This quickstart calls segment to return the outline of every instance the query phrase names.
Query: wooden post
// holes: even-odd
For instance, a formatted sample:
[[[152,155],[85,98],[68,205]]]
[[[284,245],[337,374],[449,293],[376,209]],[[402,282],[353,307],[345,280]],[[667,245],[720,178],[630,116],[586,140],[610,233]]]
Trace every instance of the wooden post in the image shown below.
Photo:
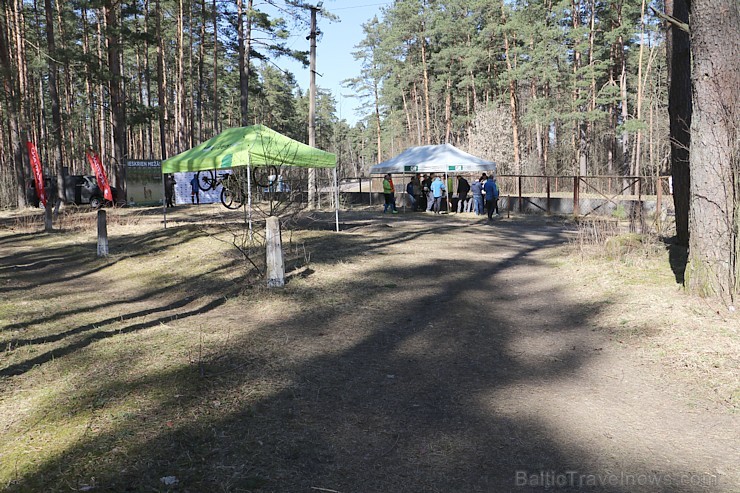
[[[662,181],[663,181],[661,176],[657,176],[656,179],[656,224],[658,232],[661,233],[662,231]]]
[[[521,214],[523,208],[522,189],[522,177],[520,174],[518,177],[518,185],[517,183],[518,189],[518,210]]]
[[[44,214],[44,228],[45,232],[49,233],[53,231],[53,223],[52,206],[51,204],[52,200],[57,200],[57,198],[52,196],[53,197],[48,197],[48,201],[45,207]]]
[[[638,219],[640,227],[640,234],[645,232],[643,211],[642,192],[642,177],[637,177],[638,201]]]
[[[284,266],[279,218],[275,216],[271,216],[266,219],[266,256],[267,278],[267,284],[269,288],[279,287],[283,287],[285,283],[284,278]]]
[[[106,210],[98,210],[97,215],[97,257],[103,257],[109,254],[108,238],[107,233],[107,225]]]
[[[578,217],[580,213],[579,197],[579,193],[580,177],[578,176],[574,176],[573,202],[573,213],[574,217]]]
[[[551,199],[550,182],[550,178],[548,175],[546,178],[546,192],[547,196],[546,203],[546,214],[549,215],[551,214]]]

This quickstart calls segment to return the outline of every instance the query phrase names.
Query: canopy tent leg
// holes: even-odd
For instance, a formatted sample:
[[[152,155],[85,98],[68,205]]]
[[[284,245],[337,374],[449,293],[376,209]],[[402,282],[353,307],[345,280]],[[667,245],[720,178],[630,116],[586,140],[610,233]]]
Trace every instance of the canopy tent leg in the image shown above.
[[[447,213],[450,214],[451,212],[451,194],[449,189],[449,180],[448,173],[449,172],[445,171],[445,183],[444,181],[446,191],[446,195],[445,199],[447,203]]]
[[[336,232],[340,232],[339,221],[339,197],[338,178],[337,169],[338,168],[334,167],[333,172],[334,181],[335,197],[335,212]]]
[[[166,210],[167,206],[166,199],[166,186],[167,186],[166,182],[166,178],[164,174],[162,174],[162,178],[163,200],[163,219],[164,229],[168,228],[167,227],[167,219]]]
[[[406,204],[407,200],[406,193],[406,187],[404,184],[403,192],[402,190],[403,210],[405,214],[406,212]],[[405,169],[404,172],[402,176],[402,181],[405,183]]]
[[[252,241],[253,239],[252,216],[252,202],[251,179],[251,165],[247,164],[247,208],[248,230],[249,240]]]

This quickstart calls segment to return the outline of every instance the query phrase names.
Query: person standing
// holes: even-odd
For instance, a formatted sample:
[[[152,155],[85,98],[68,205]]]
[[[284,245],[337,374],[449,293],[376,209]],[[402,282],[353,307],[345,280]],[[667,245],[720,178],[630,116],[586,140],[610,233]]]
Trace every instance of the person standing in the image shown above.
[[[483,184],[478,179],[472,183],[471,188],[472,195],[473,199],[473,210],[475,213],[475,215],[481,215],[483,212],[483,194],[482,196]]]
[[[458,199],[457,212],[460,213],[465,210],[465,203],[467,200],[467,195],[471,188],[469,183],[463,176],[457,175],[458,185],[457,189]]]
[[[391,174],[389,173],[384,176],[383,185],[383,191],[385,199],[384,210],[385,214],[390,206],[393,215],[398,213],[396,208],[394,195],[395,189],[392,179]]]
[[[424,187],[424,191],[426,198],[426,212],[431,212],[433,208],[434,202],[434,196],[432,190],[432,185],[435,179],[433,173],[429,175],[426,181],[426,185]]]
[[[170,208],[174,207],[174,200],[175,188],[176,182],[173,175],[169,173],[165,175],[165,189],[166,207]]]
[[[194,204],[197,202],[198,206],[200,202],[199,197],[200,186],[199,185],[198,175],[199,174],[195,173],[190,181],[191,189],[191,203]]]
[[[444,183],[440,177],[436,177],[434,181],[432,182],[431,189],[433,197],[433,208],[435,215],[440,213],[442,199],[446,190]]]
[[[414,192],[414,188],[413,177],[407,184],[406,189],[406,193],[409,203],[409,205],[412,211],[416,210],[417,201]]]
[[[415,210],[419,210],[421,205],[422,195],[422,186],[420,176],[420,174],[416,174],[411,180],[412,186],[412,191],[414,196],[415,202],[415,206],[416,204]]]
[[[492,176],[489,176],[484,184],[484,188],[486,200],[486,208],[489,221],[492,219],[494,211],[496,208],[498,197],[498,189],[495,181]]]

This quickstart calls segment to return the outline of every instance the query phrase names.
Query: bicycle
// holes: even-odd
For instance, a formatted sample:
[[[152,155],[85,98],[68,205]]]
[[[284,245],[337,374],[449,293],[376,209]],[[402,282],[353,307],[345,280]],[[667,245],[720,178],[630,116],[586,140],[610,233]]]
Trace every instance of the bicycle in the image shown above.
[[[254,182],[257,187],[269,187],[278,176],[278,170],[276,166],[272,165],[260,167],[255,167],[252,171],[252,178]]]
[[[234,175],[227,175],[222,181],[222,189],[220,197],[221,202],[226,208],[234,210],[244,206],[247,201],[247,194],[245,190],[244,183],[240,183],[240,179]]]
[[[230,173],[223,173],[220,175],[217,174],[216,170],[205,170],[203,171],[198,171],[196,175],[197,177],[199,186],[201,190],[206,191],[213,189],[216,189],[220,185],[226,180],[228,180]]]

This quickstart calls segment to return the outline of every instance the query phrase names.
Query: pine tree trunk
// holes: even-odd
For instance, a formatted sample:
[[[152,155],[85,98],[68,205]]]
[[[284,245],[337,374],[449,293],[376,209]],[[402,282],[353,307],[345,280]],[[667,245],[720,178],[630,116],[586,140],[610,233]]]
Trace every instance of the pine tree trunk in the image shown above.
[[[167,107],[167,98],[166,75],[164,61],[164,50],[161,23],[162,13],[160,0],[156,0],[155,9],[155,24],[156,34],[158,42],[157,47],[157,75],[158,95],[159,117],[160,154],[162,160],[167,159],[168,155],[166,138],[168,114]]]
[[[668,107],[670,122],[671,167],[676,226],[676,240],[679,245],[688,246],[689,238],[690,170],[689,166],[690,150],[690,128],[692,119],[691,82],[691,59],[689,34],[672,25],[668,30],[667,43],[669,87],[669,100]],[[688,23],[689,13],[687,0],[666,0],[666,13],[682,22]]]
[[[252,13],[253,0],[248,0],[246,9],[247,23],[245,33],[244,20],[244,13],[242,0],[238,0],[237,4],[238,10],[238,24],[237,29],[239,53],[239,60],[240,90],[241,126],[249,126],[249,91],[250,61],[252,22]]]
[[[374,85],[374,92],[375,112],[377,144],[377,163],[383,162],[382,161],[381,122],[380,117],[379,90],[378,85],[376,82]]]
[[[98,85],[98,98],[97,131],[98,141],[97,141],[99,152],[101,157],[107,155],[106,135],[105,100],[105,93],[102,79]],[[97,35],[98,35],[97,43],[98,67],[99,73],[104,73],[103,42],[103,30],[105,22],[105,17],[98,11]]]
[[[145,0],[145,12],[144,31],[145,35],[144,40],[144,72],[146,92],[146,106],[147,110],[150,110],[152,106],[151,81],[150,69],[149,52],[148,28],[149,24],[149,9],[150,7],[149,0]],[[154,135],[153,118],[149,117],[148,120],[148,124],[146,127],[146,155],[152,157],[155,155],[153,150],[154,144],[153,139]]]
[[[108,61],[111,77],[109,86],[112,114],[112,128],[114,157],[113,162],[113,168],[118,195],[115,200],[125,203],[127,199],[126,180],[127,135],[126,126],[125,99],[123,91],[122,55],[120,41],[120,3],[110,0],[106,4],[108,51]]]
[[[18,73],[12,64],[10,51],[11,41],[9,34],[11,31],[6,19],[13,19],[9,14],[7,6],[3,5],[5,11],[0,14],[0,71],[4,92],[7,98],[8,128],[8,143],[12,153],[11,161],[15,179],[15,199],[20,206],[26,205],[23,157],[23,144],[19,134],[19,129],[23,127],[23,115],[20,110],[19,105]]]
[[[518,116],[517,82],[512,74],[513,68],[513,64],[511,63],[509,42],[508,35],[504,33],[504,42],[507,70],[509,73],[509,81],[508,85],[509,93],[509,101],[512,123],[513,151],[514,155],[514,174],[521,174],[520,139],[520,133]]]
[[[452,128],[451,100],[452,97],[451,92],[451,77],[448,75],[446,87],[445,108],[445,143],[450,143],[450,139]]]
[[[740,49],[740,17],[735,0],[692,0],[690,8],[693,98],[692,102],[693,110],[691,126],[691,198],[689,218],[689,254],[686,276],[687,286],[692,292],[709,296],[717,295],[731,303],[738,291],[739,271],[738,258],[740,218],[738,208],[740,200],[739,182],[740,178],[740,109],[738,90],[740,86],[740,58],[736,55]]]
[[[218,87],[218,12],[216,0],[213,0],[212,4],[213,8],[212,17],[214,31],[213,36],[213,106],[213,133],[214,135],[219,133],[220,123],[220,113]]]
[[[64,152],[62,148],[62,113],[59,100],[59,87],[57,84],[57,79],[59,75],[59,69],[56,62],[56,44],[54,40],[54,11],[50,0],[44,0],[44,10],[46,14],[46,45],[49,55],[47,62],[49,65],[49,97],[51,100],[51,119],[52,123],[51,134],[54,152],[53,163],[48,164],[58,171],[57,174],[61,176],[62,159]]]
[[[425,126],[426,136],[425,141],[427,145],[431,145],[431,127],[430,104],[429,79],[426,55],[426,42],[422,33],[422,37],[420,41],[421,46],[422,64],[423,70],[424,92],[425,114]]]
[[[201,5],[201,16],[200,37],[198,61],[198,90],[196,103],[196,107],[198,126],[198,141],[201,142],[204,140],[203,128],[204,130],[204,117],[203,104],[205,89],[205,69],[204,65],[205,55],[206,29],[206,0],[202,0]]]
[[[183,101],[184,95],[184,59],[183,16],[183,4],[182,0],[178,0],[177,21],[176,52],[175,69],[176,73],[174,85],[175,86],[174,97],[174,108],[175,112],[174,119],[174,153],[182,152],[184,119],[184,105]]]

